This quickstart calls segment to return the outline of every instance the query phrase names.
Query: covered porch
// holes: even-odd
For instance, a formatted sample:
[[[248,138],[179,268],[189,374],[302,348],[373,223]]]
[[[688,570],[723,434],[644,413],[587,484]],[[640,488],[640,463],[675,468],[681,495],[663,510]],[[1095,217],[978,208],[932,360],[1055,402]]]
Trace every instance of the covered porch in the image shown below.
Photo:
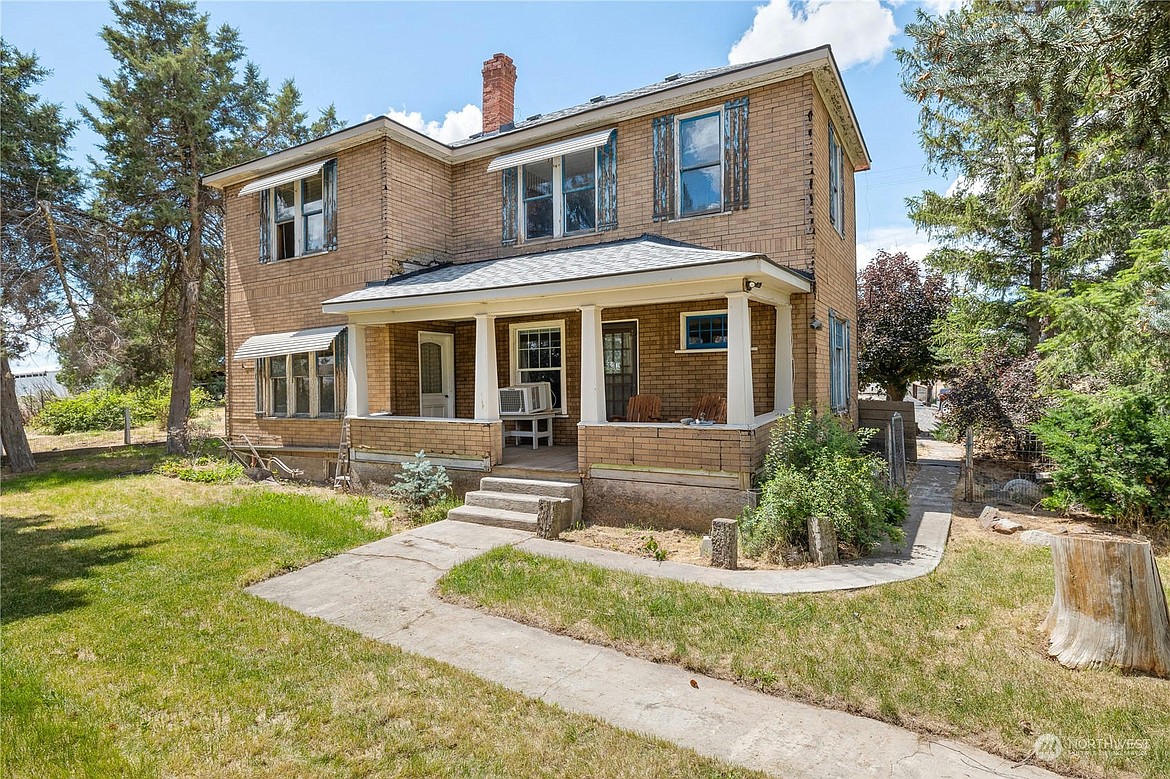
[[[733,492],[741,503],[765,454],[770,426],[796,402],[792,296],[809,292],[808,279],[759,255],[703,249],[647,238],[464,265],[440,266],[328,301],[324,310],[348,315],[347,410],[351,463],[390,467],[424,449],[433,461],[465,474],[544,472],[586,482],[586,511],[590,512],[590,493],[614,495],[618,482],[632,502],[653,501],[664,485],[676,495],[695,489]],[[554,408],[537,422],[501,412],[499,388],[532,382],[549,382]],[[703,425],[685,423],[703,396],[718,396],[726,401],[726,419]],[[631,396],[654,397],[661,407],[658,420],[624,422],[628,401]],[[553,440],[504,444],[510,430],[547,424]]]

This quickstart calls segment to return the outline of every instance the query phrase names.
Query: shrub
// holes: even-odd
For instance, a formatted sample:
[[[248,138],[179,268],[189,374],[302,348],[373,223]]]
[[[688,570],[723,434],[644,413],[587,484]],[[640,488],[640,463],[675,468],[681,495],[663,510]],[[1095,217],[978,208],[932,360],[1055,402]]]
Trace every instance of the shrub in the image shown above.
[[[1035,353],[1025,357],[1014,357],[999,349],[988,348],[974,361],[956,370],[946,382],[949,390],[940,415],[940,423],[957,432],[960,438],[968,426],[982,434],[989,444],[1018,449],[1028,437],[1028,427],[1042,417],[1049,402],[1037,392],[1038,383],[1036,373],[1039,357]]]
[[[153,472],[186,481],[212,484],[231,483],[244,476],[244,467],[238,463],[219,458],[199,457],[194,459],[186,458],[174,458],[161,461],[154,468]]]
[[[1095,395],[1068,393],[1034,428],[1055,468],[1052,474],[1054,489],[1049,504],[1066,509],[1078,504],[1114,520],[1134,523],[1170,521],[1170,395],[1159,395],[1138,389],[1116,388],[1109,392]]]
[[[36,418],[36,427],[52,435],[92,431],[120,429],[124,424],[123,411],[129,401],[124,394],[113,390],[95,389],[75,395],[48,401]]]
[[[886,465],[879,457],[861,451],[872,432],[859,434],[845,429],[834,416],[816,417],[809,409],[801,409],[778,424],[770,443],[758,507],[746,513],[741,522],[745,555],[779,560],[786,549],[808,550],[807,519],[812,516],[825,516],[831,520],[848,556],[865,555],[885,539],[900,540],[908,506],[903,492],[889,489],[882,479]]]
[[[424,450],[415,455],[415,461],[402,463],[402,473],[398,475],[396,483],[390,488],[390,492],[403,506],[409,513],[417,513],[448,497],[451,490],[451,482],[444,468],[433,464],[426,458]]]
[[[161,428],[165,426],[169,409],[170,393],[170,379],[161,379],[153,384],[126,392],[110,389],[94,389],[67,397],[48,400],[35,419],[35,427],[53,435],[71,433],[121,429],[124,424],[123,408],[131,408],[131,422],[136,425],[155,423]],[[210,395],[202,388],[192,387],[192,413],[211,405]]]

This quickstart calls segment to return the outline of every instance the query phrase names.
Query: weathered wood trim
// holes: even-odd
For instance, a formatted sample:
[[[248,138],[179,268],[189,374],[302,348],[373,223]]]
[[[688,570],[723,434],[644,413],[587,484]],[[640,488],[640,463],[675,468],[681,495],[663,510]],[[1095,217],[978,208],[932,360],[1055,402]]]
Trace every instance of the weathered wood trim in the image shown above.
[[[653,221],[671,220],[674,216],[676,179],[675,170],[675,118],[672,113],[653,119],[654,206],[653,211]]]
[[[598,194],[598,203],[597,226],[598,231],[608,231],[617,228],[618,224],[616,144],[616,130],[610,137],[606,144],[597,148]]]
[[[271,217],[270,213],[271,195],[271,189],[264,189],[259,194],[260,199],[259,224],[259,264],[267,264],[271,259]]]
[[[502,200],[501,213],[501,223],[502,227],[501,240],[502,245],[509,246],[514,245],[517,241],[518,232],[519,188],[519,168],[513,167],[501,171],[501,196]]]
[[[724,210],[736,210],[745,209],[749,206],[748,185],[748,97],[743,97],[725,102],[724,121]]]

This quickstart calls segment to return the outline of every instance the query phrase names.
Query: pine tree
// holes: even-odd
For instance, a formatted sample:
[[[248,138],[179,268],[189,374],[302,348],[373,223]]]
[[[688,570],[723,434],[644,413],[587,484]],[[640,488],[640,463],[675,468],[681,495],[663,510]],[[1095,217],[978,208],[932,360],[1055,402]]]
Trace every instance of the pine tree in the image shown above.
[[[943,246],[928,261],[959,283],[960,295],[952,316],[959,331],[993,333],[1019,353],[1033,352],[1048,327],[1031,300],[1038,294],[1110,271],[1126,262],[1124,248],[1145,222],[1166,180],[1165,121],[1153,122],[1147,100],[1154,100],[1153,114],[1167,105],[1166,10],[1131,1],[1109,5],[1038,1],[1028,2],[979,2],[937,18],[919,11],[917,23],[906,26],[914,47],[897,52],[903,67],[903,90],[920,104],[920,139],[932,170],[958,175],[954,189],[945,194],[928,191],[908,201],[912,220]],[[1141,18],[1142,44],[1134,47],[1124,17]]]
[[[186,451],[191,389],[202,320],[222,321],[222,294],[208,294],[207,279],[222,280],[222,250],[219,240],[222,206],[215,191],[202,186],[200,176],[256,156],[267,149],[338,126],[331,107],[312,128],[306,128],[295,87],[288,83],[275,99],[255,66],[246,61],[238,32],[225,24],[212,32],[208,19],[190,0],[127,0],[112,5],[116,21],[100,33],[118,66],[113,76],[100,78],[104,95],[90,97],[93,105],[82,113],[103,140],[104,161],[94,167],[102,209],[127,235],[133,277],[145,283],[115,292],[117,296],[151,300],[173,344],[171,401],[167,424],[167,451]],[[222,356],[222,325],[214,354]]]
[[[49,75],[33,55],[24,54],[0,40],[0,157],[0,248],[4,257],[0,267],[0,308],[3,312],[3,328],[0,334],[0,373],[2,377],[2,423],[0,427],[4,447],[14,472],[29,471],[35,466],[26,436],[9,360],[26,352],[29,337],[43,333],[62,314],[69,297],[69,279],[61,247],[68,236],[58,237],[53,213],[75,207],[83,189],[77,171],[67,164],[68,142],[76,126],[62,117],[60,105],[42,102],[32,89]]]

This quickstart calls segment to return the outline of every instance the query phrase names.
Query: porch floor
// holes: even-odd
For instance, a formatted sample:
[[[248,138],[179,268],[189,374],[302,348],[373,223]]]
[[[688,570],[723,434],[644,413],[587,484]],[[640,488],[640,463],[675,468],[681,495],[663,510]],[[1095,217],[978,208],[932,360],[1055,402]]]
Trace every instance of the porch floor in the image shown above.
[[[544,446],[534,449],[528,444],[505,446],[502,463],[493,468],[494,473],[509,469],[552,471],[571,473],[575,476],[578,472],[578,451],[576,446],[557,445],[552,447]]]

